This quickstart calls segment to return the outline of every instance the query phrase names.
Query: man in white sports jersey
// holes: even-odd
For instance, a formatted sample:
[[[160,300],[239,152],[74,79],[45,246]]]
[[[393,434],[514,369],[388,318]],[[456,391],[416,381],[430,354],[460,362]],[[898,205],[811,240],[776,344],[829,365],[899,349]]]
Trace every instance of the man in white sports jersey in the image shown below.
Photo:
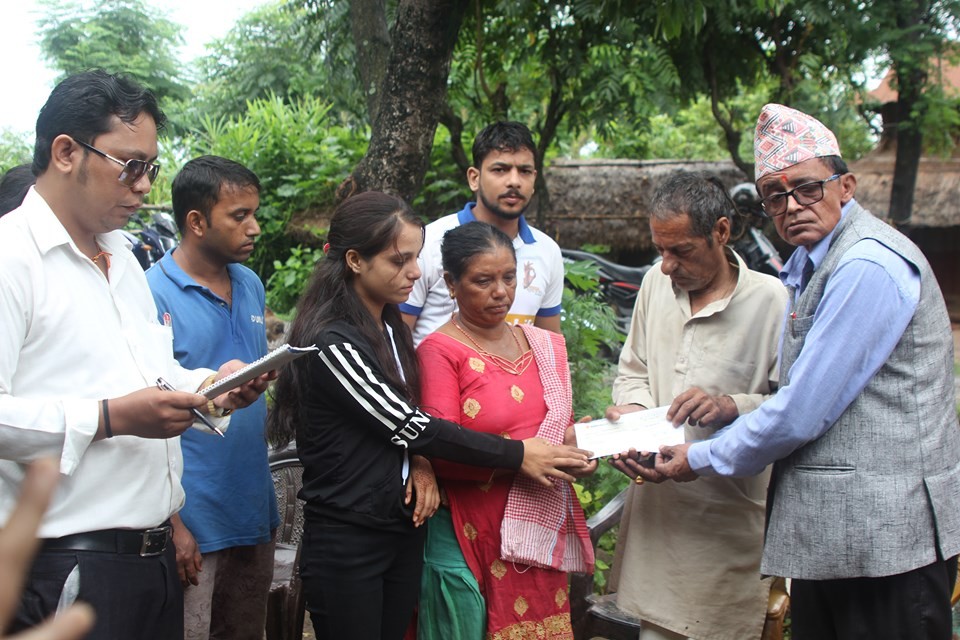
[[[445,232],[462,224],[477,220],[493,225],[513,239],[518,267],[516,296],[507,318],[511,323],[532,323],[541,328],[559,333],[564,271],[560,250],[556,242],[540,231],[528,225],[523,215],[534,193],[536,149],[529,128],[517,122],[496,122],[484,128],[476,137],[473,147],[473,165],[467,171],[468,184],[476,196],[476,202],[469,202],[460,212],[446,216],[426,226],[424,247],[418,262],[422,273],[407,301],[400,305],[405,321],[412,328],[415,345],[449,319],[456,309],[456,302],[448,291],[442,275],[440,247]]]

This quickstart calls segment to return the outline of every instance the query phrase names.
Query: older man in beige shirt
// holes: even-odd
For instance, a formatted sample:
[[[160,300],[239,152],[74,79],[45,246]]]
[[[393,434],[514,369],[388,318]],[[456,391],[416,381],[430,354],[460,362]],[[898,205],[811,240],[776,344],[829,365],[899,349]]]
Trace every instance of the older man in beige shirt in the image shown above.
[[[734,208],[719,181],[701,174],[679,173],[667,179],[654,196],[651,226],[653,241],[664,261],[649,271],[642,284],[613,389],[614,403],[607,416],[671,404],[670,417],[684,428],[686,441],[703,440],[744,412],[751,411],[776,390],[778,341],[786,302],[786,290],[776,278],[750,271],[740,257],[727,247]],[[641,640],[682,638],[735,640],[761,637],[770,585],[759,573],[763,538],[764,504],[768,473],[750,478],[702,478],[698,483],[658,485],[659,474],[638,464],[639,456],[633,451],[612,463],[636,481],[628,493],[621,525],[614,571],[619,607],[645,620]]]

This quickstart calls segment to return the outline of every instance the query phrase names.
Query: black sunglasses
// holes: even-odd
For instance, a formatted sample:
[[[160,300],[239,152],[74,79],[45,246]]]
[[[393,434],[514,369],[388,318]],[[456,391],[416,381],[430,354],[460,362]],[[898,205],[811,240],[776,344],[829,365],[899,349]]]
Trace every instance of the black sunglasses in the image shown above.
[[[761,201],[764,212],[771,217],[783,215],[787,208],[788,199],[791,195],[799,205],[804,206],[814,204],[822,200],[824,196],[824,184],[839,179],[842,174],[834,174],[828,178],[799,185],[792,190],[772,194],[762,199]]]
[[[91,145],[79,140],[75,140],[78,144],[104,158],[114,162],[123,167],[118,179],[125,186],[132,187],[136,184],[138,180],[146,174],[149,182],[152,184],[155,180],[160,170],[160,165],[156,163],[149,163],[143,160],[136,159],[132,159],[125,161],[120,160],[98,149]]]

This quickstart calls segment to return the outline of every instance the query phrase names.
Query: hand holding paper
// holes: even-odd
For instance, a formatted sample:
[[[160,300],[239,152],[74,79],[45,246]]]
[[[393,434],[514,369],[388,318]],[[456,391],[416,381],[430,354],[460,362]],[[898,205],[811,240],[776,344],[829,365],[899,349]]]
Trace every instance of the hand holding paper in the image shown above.
[[[648,410],[622,414],[617,423],[602,419],[575,425],[578,446],[593,452],[593,458],[613,455],[630,450],[657,452],[664,445],[676,445],[684,443],[684,428],[674,427],[666,417],[669,407],[664,406]]]

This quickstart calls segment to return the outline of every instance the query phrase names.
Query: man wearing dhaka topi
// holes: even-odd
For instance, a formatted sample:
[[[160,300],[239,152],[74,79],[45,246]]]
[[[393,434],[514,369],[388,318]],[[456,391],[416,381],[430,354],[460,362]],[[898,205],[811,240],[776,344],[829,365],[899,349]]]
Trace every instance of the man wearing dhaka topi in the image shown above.
[[[792,631],[794,640],[877,638],[948,640],[952,636],[950,602],[960,549],[960,430],[957,423],[951,328],[943,298],[929,264],[915,244],[861,207],[855,200],[857,178],[847,170],[834,134],[813,117],[781,105],[766,105],[758,119],[755,141],[757,190],[782,239],[798,247],[780,274],[790,293],[781,346],[780,390],[756,410],[739,418],[713,440],[661,448],[654,474],[685,482],[701,476],[749,476],[774,463],[767,503],[767,528],[761,573],[792,578]]]

